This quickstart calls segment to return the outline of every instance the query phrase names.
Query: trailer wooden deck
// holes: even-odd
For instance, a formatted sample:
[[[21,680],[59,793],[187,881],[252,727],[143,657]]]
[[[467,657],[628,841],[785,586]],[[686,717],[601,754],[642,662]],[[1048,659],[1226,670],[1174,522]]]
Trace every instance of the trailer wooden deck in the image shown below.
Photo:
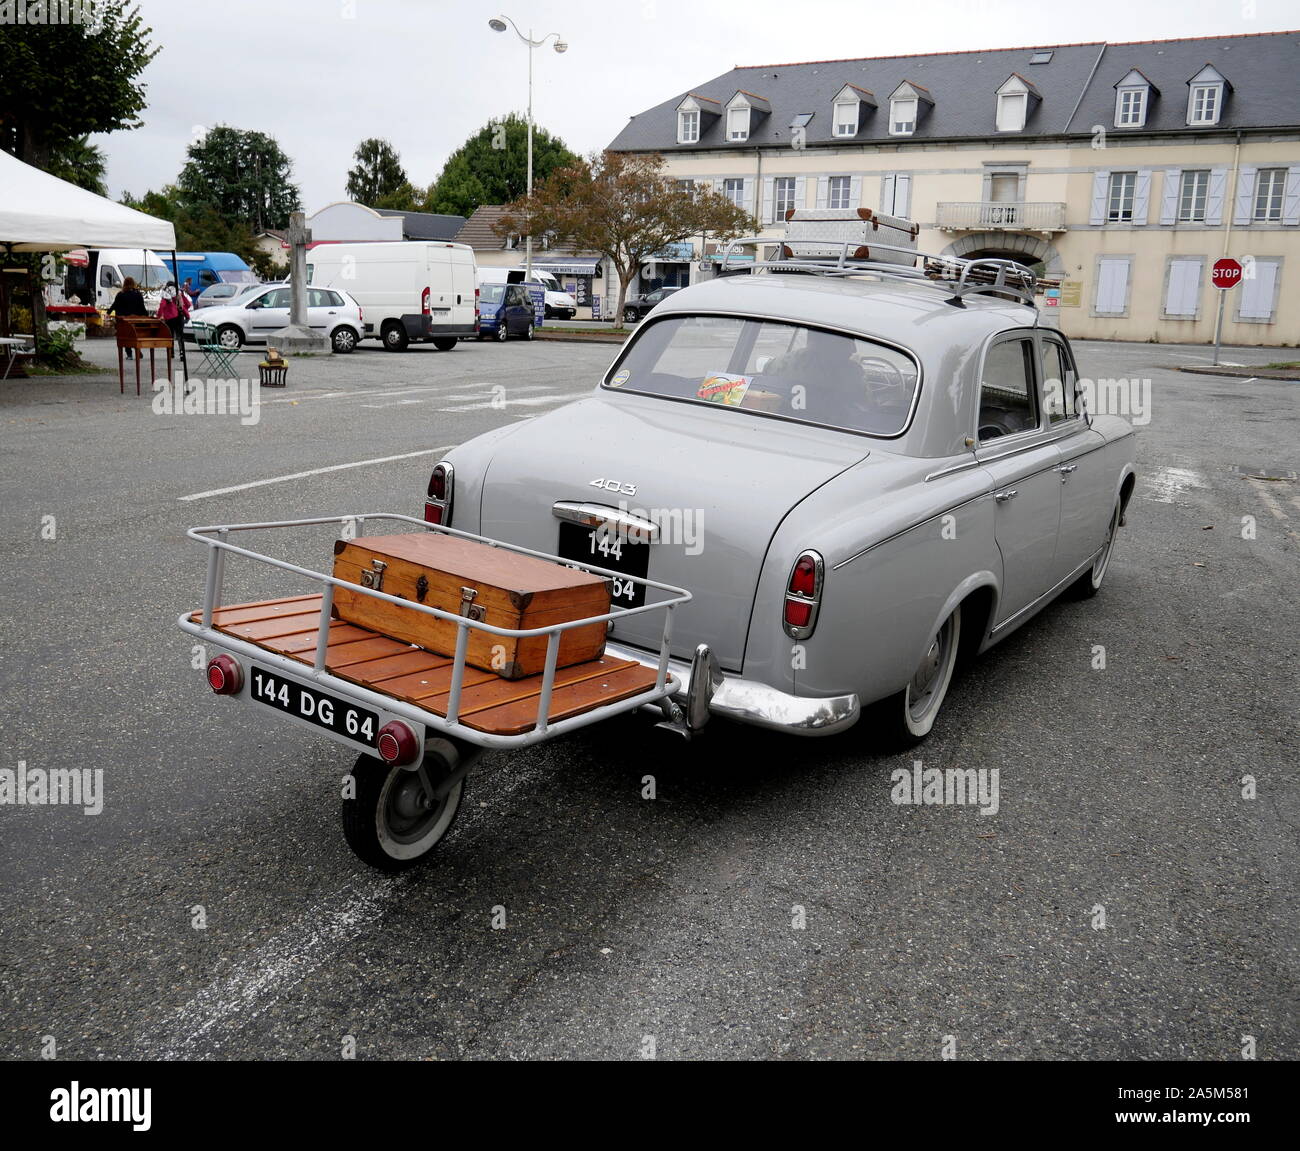
[[[337,619],[330,622],[325,669],[339,678],[445,716],[454,659]],[[213,614],[213,629],[311,666],[314,662],[322,595],[312,594],[216,608]],[[465,666],[458,719],[468,727],[490,734],[517,735],[532,729],[537,724],[543,678],[540,674],[509,682],[490,672]],[[637,662],[604,657],[556,670],[548,723],[558,722],[653,689],[657,672]],[[201,622],[202,612],[193,612],[190,620]]]

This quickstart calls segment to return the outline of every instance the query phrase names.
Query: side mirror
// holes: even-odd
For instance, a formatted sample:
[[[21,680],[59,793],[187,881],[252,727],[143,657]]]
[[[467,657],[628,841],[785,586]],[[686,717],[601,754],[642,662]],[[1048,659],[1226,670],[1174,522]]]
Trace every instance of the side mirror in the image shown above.
[[[1076,412],[1081,412],[1087,426],[1091,428],[1092,416],[1086,402],[1087,396],[1081,380],[1076,379],[1074,383],[1074,403]]]

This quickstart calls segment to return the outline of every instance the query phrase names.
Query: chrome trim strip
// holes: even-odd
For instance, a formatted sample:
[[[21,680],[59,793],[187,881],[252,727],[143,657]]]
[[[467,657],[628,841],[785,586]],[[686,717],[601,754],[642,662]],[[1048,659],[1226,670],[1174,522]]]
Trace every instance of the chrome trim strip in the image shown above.
[[[945,508],[889,536],[879,540],[858,552],[832,565],[832,571],[836,571],[866,554],[877,547],[892,541],[909,532],[933,520],[990,495],[992,488]]]
[[[929,482],[933,480],[981,466],[978,458],[973,457],[955,464],[950,465],[928,474],[924,478],[924,482]]]
[[[611,526],[630,535],[635,532],[639,541],[658,542],[659,528],[657,524],[607,505],[569,501],[557,501],[552,508],[553,514],[556,518],[588,527]]]
[[[1098,548],[1093,555],[1050,589],[1009,617],[991,628],[989,634],[990,638],[1012,624],[1026,614],[1034,610],[1056,595],[1061,590],[1080,576],[1095,563],[1103,548]]]

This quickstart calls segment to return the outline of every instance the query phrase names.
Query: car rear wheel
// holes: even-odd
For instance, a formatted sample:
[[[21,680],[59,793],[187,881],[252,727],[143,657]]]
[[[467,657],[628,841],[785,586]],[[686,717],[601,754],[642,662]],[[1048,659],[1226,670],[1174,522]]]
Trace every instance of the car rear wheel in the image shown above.
[[[531,321],[527,327],[524,338],[531,341],[534,337],[534,325]]]
[[[1101,589],[1111,557],[1121,518],[1121,505],[1118,501],[1113,510],[1102,547],[1090,569],[1081,576],[1070,589],[1072,594],[1078,598],[1087,599],[1096,596]]]
[[[216,333],[216,341],[221,347],[232,350],[238,350],[244,343],[244,335],[240,328],[230,324],[220,325]]]
[[[405,351],[409,343],[409,339],[404,327],[400,323],[390,322],[382,328],[382,338],[385,349],[390,351],[397,352]]]
[[[358,335],[353,329],[346,327],[340,327],[334,331],[331,340],[334,353],[342,354],[351,353],[355,348],[359,339]]]
[[[959,605],[939,628],[926,647],[911,679],[903,690],[875,705],[872,728],[879,733],[882,741],[890,749],[900,749],[916,745],[929,734],[942,707],[956,665],[961,635],[961,609]]]
[[[504,321],[499,322],[495,333],[495,337],[498,342],[505,342],[508,338],[508,324]]]

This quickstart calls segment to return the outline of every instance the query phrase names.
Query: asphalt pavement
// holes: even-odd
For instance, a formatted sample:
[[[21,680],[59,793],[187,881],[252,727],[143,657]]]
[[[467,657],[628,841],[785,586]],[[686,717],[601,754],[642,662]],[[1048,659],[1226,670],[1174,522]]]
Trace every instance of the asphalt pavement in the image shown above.
[[[0,1057],[35,1059],[52,1040],[62,1058],[339,1058],[351,1036],[359,1058],[937,1058],[946,1043],[963,1059],[1236,1059],[1250,1036],[1261,1060],[1300,1056],[1297,1004],[1297,698],[1300,513],[1297,383],[1182,375],[1173,366],[1209,360],[1208,348],[1077,343],[1085,374],[1152,380],[1150,420],[1138,428],[1139,484],[1101,596],[1052,606],[957,680],[933,734],[914,756],[879,755],[865,729],[824,741],[797,741],[716,723],[689,746],[633,717],[531,749],[489,755],[470,778],[458,822],[426,867],[395,879],[370,871],[348,852],[338,826],[339,787],[351,761],[341,746],[212,696],[175,618],[201,602],[204,554],[183,533],[193,525],[389,510],[420,516],[428,470],[448,446],[584,395],[617,350],[596,345],[510,342],[291,361],[286,390],[264,396],[259,419],[154,413],[151,396],[118,395],[114,374],[0,384],[0,514],[8,571],[0,589],[0,767],[103,769],[103,809],[0,805]],[[1000,810],[892,804],[890,773],[918,758],[927,766],[999,769]],[[232,566],[231,597],[291,594]],[[325,538],[308,532],[289,549],[320,565]],[[1277,360],[1277,350],[1226,349],[1237,364]]]

